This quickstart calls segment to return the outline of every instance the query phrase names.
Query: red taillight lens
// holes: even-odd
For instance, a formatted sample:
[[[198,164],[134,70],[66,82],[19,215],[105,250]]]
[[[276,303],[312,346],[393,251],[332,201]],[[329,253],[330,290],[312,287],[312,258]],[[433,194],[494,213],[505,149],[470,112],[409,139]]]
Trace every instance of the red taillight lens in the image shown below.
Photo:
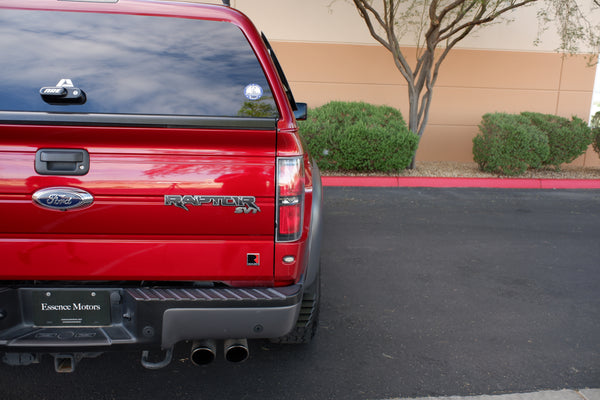
[[[280,241],[287,236],[287,240],[295,240],[292,237],[298,238],[294,236],[301,232],[302,221],[301,220],[302,215],[300,206],[289,206],[285,207],[281,206],[279,209],[280,214],[279,217],[280,218],[279,231]]]
[[[278,186],[277,199],[278,210],[277,211],[277,241],[281,242],[292,241],[299,239],[302,233],[303,206],[304,196],[304,173],[302,157],[295,157],[293,158],[278,158],[278,171],[277,182]]]

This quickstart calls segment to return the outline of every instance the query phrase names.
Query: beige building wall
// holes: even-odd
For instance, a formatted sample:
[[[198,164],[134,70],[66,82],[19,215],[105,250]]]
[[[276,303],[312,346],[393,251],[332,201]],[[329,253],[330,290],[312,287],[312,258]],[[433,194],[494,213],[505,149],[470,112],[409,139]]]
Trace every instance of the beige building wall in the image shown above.
[[[526,111],[550,113],[568,117],[575,115],[587,120],[590,109],[595,70],[588,67],[584,56],[564,58],[554,53],[543,53],[455,49],[443,64],[438,83],[435,88],[429,121],[417,153],[417,159],[421,161],[472,161],[472,138],[477,134],[481,116],[489,112],[502,112],[515,113]],[[289,79],[297,99],[315,107],[333,100],[356,101],[390,105],[403,111],[408,110],[407,85],[395,67],[388,52],[380,46],[360,45],[277,42],[273,45]],[[577,164],[600,165],[598,155],[591,149]]]
[[[514,113],[529,111],[557,114],[566,117],[577,116],[585,120],[589,118],[596,67],[588,67],[585,56],[562,57],[554,51],[558,46],[558,37],[550,30],[542,36],[541,46],[533,46],[538,30],[535,7],[525,7],[511,14],[512,21],[507,20],[477,31],[453,50],[443,64],[434,92],[429,121],[417,153],[417,161],[472,161],[472,138],[477,134],[482,115],[489,112],[503,112]],[[315,107],[333,100],[358,101],[389,105],[399,109],[407,116],[408,107],[406,83],[395,67],[390,54],[372,38],[351,2],[346,0],[231,0],[231,5],[247,14],[270,39],[281,62],[297,99]],[[580,165],[600,165],[600,157],[591,149],[574,163]],[[415,39],[407,35],[403,43],[408,54],[415,52]],[[592,0],[578,0],[582,6],[591,9]]]

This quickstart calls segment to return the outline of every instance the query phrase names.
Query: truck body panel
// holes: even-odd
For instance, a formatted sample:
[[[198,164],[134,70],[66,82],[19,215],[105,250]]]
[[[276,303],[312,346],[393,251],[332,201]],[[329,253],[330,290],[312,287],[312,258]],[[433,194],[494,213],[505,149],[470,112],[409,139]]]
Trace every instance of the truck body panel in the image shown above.
[[[0,86],[0,343],[1,360],[13,366],[38,362],[41,354],[52,353],[57,372],[72,372],[78,360],[108,350],[143,350],[141,364],[153,370],[168,365],[177,342],[192,341],[191,360],[197,364],[197,352],[214,351],[214,340],[224,340],[226,359],[246,359],[227,354],[232,340],[237,354],[249,351],[245,339],[272,338],[288,343],[309,342],[315,332],[318,316],[322,193],[318,171],[301,143],[296,118],[305,118],[306,103],[298,107],[271,47],[246,16],[230,7],[146,0],[121,0],[106,2],[40,0],[0,2],[0,69],[4,74]],[[164,351],[164,361],[149,362],[149,351]]]
[[[57,279],[218,280],[272,281],[273,267],[275,196],[275,131],[222,131],[193,129],[123,128],[115,132],[113,128],[36,126],[4,126],[2,132],[14,142],[0,145],[0,162],[2,218],[0,247],[9,250],[4,262],[12,268],[0,268],[0,279]],[[38,148],[69,149],[75,143],[90,154],[90,172],[83,176],[38,175],[33,167]],[[69,187],[83,189],[94,197],[93,205],[83,210],[60,211],[44,208],[32,202],[32,195],[38,190],[53,187]],[[202,196],[208,202],[198,206],[165,205],[165,196]],[[247,266],[247,254],[261,254],[262,266]],[[256,210],[235,201],[248,196],[255,198]]]

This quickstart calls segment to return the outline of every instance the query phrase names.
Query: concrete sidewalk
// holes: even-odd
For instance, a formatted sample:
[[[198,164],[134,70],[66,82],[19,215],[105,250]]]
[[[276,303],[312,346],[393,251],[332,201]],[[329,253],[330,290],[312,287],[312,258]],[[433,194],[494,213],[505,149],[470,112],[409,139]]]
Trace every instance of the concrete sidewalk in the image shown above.
[[[600,389],[583,389],[581,390],[542,391],[541,392],[518,394],[494,395],[469,396],[467,397],[458,396],[444,397],[424,397],[412,399],[405,398],[388,400],[600,400]]]

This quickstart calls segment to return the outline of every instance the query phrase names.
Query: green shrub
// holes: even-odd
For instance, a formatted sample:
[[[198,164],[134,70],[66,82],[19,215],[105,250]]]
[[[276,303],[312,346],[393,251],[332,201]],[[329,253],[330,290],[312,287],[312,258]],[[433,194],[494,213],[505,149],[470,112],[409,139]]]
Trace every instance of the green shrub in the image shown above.
[[[600,111],[597,111],[594,115],[591,120],[592,134],[592,142],[594,150],[598,153],[599,157],[600,155]]]
[[[595,127],[597,128],[593,128],[592,132],[593,142],[593,146],[594,150],[599,154],[600,157],[600,127]]]
[[[571,120],[562,117],[546,114],[525,112],[520,114],[528,119],[530,123],[537,127],[548,137],[549,153],[548,157],[543,162],[544,165],[552,165],[558,170],[561,164],[570,163],[578,157],[585,153],[592,141],[590,129],[584,121],[574,116]]]
[[[399,111],[391,107],[370,105],[365,103],[345,102],[331,102],[309,112],[307,121],[300,121],[300,132],[310,151],[321,169],[332,171],[358,171],[365,172],[372,171],[391,172],[406,168],[410,163],[418,145],[418,136],[410,132]]]
[[[600,128],[600,111],[597,111],[594,115],[591,120],[591,124],[590,124],[592,128]]]
[[[548,137],[535,126],[531,124],[526,117],[519,115],[512,115],[500,113],[485,114],[479,127],[480,132],[473,140],[473,149],[474,161],[478,163],[481,170],[494,173],[499,173],[507,175],[520,175],[529,168],[539,168],[547,158],[549,154]]]

